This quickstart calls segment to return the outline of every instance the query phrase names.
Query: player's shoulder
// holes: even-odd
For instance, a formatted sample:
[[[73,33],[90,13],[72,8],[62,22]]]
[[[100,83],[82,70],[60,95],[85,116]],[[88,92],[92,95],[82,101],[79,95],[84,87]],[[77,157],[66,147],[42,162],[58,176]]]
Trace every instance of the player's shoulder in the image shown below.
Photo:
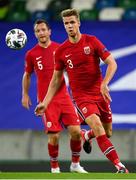
[[[35,51],[39,49],[39,45],[37,43],[35,46],[30,49],[26,52],[26,55],[30,55],[34,53]]]
[[[34,46],[26,52],[25,57],[25,58],[28,62],[30,59],[33,60],[34,56],[35,58],[40,49],[40,46],[37,44]]]
[[[65,50],[68,44],[68,40],[65,40],[64,42],[60,44],[56,51],[57,53],[62,52],[63,52],[64,48]]]
[[[60,45],[60,43],[53,41],[51,41],[51,46],[55,48],[58,48]]]
[[[83,34],[84,38],[84,39],[94,41],[98,38],[94,35],[87,34]]]
[[[50,41],[52,42],[52,45],[56,46],[60,46],[60,43],[54,41]]]

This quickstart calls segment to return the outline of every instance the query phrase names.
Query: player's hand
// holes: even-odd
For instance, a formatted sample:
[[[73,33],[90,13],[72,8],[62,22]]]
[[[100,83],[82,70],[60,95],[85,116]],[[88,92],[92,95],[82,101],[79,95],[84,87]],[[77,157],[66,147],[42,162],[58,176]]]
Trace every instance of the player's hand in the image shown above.
[[[36,114],[34,115],[41,116],[44,114],[46,108],[44,103],[39,103],[36,107],[34,113]]]
[[[29,110],[31,105],[32,105],[32,103],[30,97],[27,95],[23,95],[22,98],[22,106]]]
[[[110,95],[109,92],[110,91],[108,85],[103,82],[102,81],[100,92],[101,90],[101,93],[103,97],[106,102],[110,101],[111,103],[112,100]]]

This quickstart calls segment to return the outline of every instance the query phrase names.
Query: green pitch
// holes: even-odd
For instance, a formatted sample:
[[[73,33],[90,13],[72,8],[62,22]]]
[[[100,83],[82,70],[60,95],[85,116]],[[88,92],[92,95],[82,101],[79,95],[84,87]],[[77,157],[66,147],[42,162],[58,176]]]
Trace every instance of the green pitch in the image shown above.
[[[0,173],[0,179],[40,179],[38,180],[43,179],[61,179],[59,180],[66,179],[70,180],[77,179],[93,179],[91,180],[100,179],[98,180],[102,179],[106,179],[110,180],[115,179],[136,179],[136,173],[125,174],[103,173],[90,173],[86,174],[74,173],[62,173],[58,174],[44,173]]]

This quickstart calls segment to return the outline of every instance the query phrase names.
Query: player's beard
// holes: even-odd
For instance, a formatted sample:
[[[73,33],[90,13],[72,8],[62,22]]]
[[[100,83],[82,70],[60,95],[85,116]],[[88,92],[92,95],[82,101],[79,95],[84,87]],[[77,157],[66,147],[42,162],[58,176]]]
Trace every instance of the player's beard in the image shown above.
[[[40,43],[44,43],[43,44],[47,42],[47,38],[41,38],[39,39]]]
[[[49,40],[49,38],[47,37],[41,37],[43,38],[39,38],[39,42],[42,44],[47,44]]]

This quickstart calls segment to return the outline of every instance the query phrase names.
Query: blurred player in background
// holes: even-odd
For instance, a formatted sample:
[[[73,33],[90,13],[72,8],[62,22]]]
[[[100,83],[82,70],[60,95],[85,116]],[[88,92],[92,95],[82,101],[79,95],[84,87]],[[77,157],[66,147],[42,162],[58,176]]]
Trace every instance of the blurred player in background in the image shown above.
[[[67,92],[63,76],[61,76],[61,85],[58,91],[48,107],[45,112],[42,119],[48,136],[48,152],[50,157],[51,171],[53,173],[59,173],[60,169],[58,161],[59,141],[59,135],[64,126],[67,127],[71,137],[70,142],[70,146],[72,153],[72,162],[70,167],[70,171],[82,173],[86,173],[86,171],[81,167],[79,162],[80,160],[81,143],[80,126],[80,120],[76,114],[75,109]],[[51,30],[48,24],[45,20],[40,19],[35,22],[34,26],[34,30],[36,38],[37,38],[38,42],[33,48],[26,53],[25,70],[22,81],[22,104],[26,109],[30,109],[31,101],[29,95],[29,90],[31,78],[31,73],[35,72],[37,79],[37,94],[38,102],[42,102],[47,92],[48,87],[53,73],[54,67],[54,62],[53,57],[55,50],[59,47],[58,43],[51,41],[50,37],[51,33]]]
[[[48,90],[47,95],[44,99],[44,101],[36,107],[35,112],[37,115],[42,114],[47,107],[51,99],[54,95],[61,84],[61,78],[63,74],[64,68],[67,72],[69,79],[70,86],[72,91],[72,94],[81,117],[82,117],[92,130],[90,132],[90,137],[96,137],[97,144],[102,152],[113,164],[116,168],[118,173],[128,173],[128,171],[122,163],[121,163],[114,146],[108,138],[107,136],[111,136],[112,128],[112,115],[111,111],[110,106],[111,97],[110,97],[108,85],[114,74],[117,68],[116,62],[110,53],[102,43],[94,36],[83,34],[81,34],[79,29],[80,25],[80,21],[79,14],[75,9],[68,9],[61,12],[62,17],[65,29],[68,35],[68,39],[58,48],[55,54],[55,69],[51,83]],[[101,71],[99,66],[100,62],[100,58],[107,64],[107,68],[106,73],[104,79],[102,79]]]

